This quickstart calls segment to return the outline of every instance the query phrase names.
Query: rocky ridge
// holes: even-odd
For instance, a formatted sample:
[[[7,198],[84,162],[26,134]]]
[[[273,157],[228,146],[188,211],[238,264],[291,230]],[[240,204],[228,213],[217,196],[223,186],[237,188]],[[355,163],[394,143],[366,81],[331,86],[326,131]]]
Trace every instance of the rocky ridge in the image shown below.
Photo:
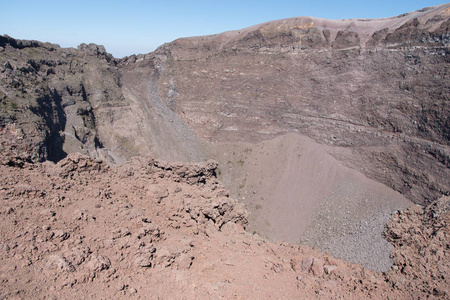
[[[50,162],[34,163],[15,151],[21,142],[13,131],[1,133],[1,182],[0,273],[2,299],[28,298],[122,298],[143,299],[174,298],[267,298],[274,297],[303,299],[320,298],[416,299],[423,298],[439,299],[448,297],[450,290],[448,275],[449,259],[449,198],[443,198],[425,209],[417,207],[396,214],[387,225],[386,235],[394,244],[394,267],[384,274],[374,272],[303,246],[281,243],[269,243],[245,231],[247,213],[238,202],[230,198],[213,174],[217,165],[213,162],[197,164],[169,164],[147,157],[137,158],[123,165],[111,167],[104,162],[79,154],[71,154],[56,164]]]
[[[176,60],[184,60],[201,59],[208,55],[213,56],[218,53],[233,50],[238,52],[242,51],[261,52],[276,54],[283,52],[297,53],[306,50],[351,50],[398,49],[411,46],[424,47],[447,46],[449,42],[448,25],[448,3],[434,7],[429,7],[416,11],[389,18],[373,19],[354,19],[330,20],[311,17],[299,17],[267,22],[249,27],[244,29],[206,36],[181,38],[160,47],[156,52],[168,52],[171,57]]]

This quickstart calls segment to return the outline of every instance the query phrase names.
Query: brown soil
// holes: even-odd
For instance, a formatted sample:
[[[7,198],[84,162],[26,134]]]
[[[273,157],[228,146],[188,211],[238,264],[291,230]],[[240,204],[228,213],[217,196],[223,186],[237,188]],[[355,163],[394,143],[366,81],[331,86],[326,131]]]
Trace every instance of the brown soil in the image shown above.
[[[392,299],[446,298],[450,295],[448,273],[450,264],[448,224],[450,217],[448,197],[425,209],[415,207],[397,214],[388,224],[386,234],[395,246],[393,268],[385,274],[373,272],[306,247],[284,243],[270,243],[244,230],[247,220],[247,212],[231,198],[213,175],[218,164],[211,161],[199,164],[169,164],[158,161],[151,157],[137,158],[121,166],[109,167],[103,162],[78,154],[72,154],[57,163],[31,163],[24,153],[19,153],[20,135],[14,131],[3,131],[1,137],[0,172],[1,176],[0,231],[0,274],[2,299],[68,299],[79,298],[198,299],[216,298],[225,299],[271,299],[351,298]]]

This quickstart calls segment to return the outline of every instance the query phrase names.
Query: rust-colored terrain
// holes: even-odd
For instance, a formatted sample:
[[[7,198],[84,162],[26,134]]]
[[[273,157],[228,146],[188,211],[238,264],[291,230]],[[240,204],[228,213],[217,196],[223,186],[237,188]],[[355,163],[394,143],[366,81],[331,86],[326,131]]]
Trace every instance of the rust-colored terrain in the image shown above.
[[[1,237],[0,298],[186,298],[291,299],[332,298],[449,298],[449,239],[448,235],[450,180],[450,82],[449,77],[450,3],[390,18],[380,19],[327,20],[303,17],[274,21],[235,31],[209,36],[178,39],[148,54],[115,59],[102,46],[82,44],[76,49],[0,36]]]
[[[450,197],[443,198],[426,208],[416,206],[395,214],[387,224],[385,234],[395,247],[392,254],[394,265],[387,273],[378,273],[333,257],[307,247],[284,243],[270,243],[244,229],[247,224],[247,213],[237,201],[231,198],[214,176],[217,164],[211,161],[196,164],[164,163],[149,156],[137,158],[119,166],[109,167],[105,162],[78,154],[71,154],[58,162],[31,163],[23,153],[18,152],[16,132],[2,131],[1,160],[0,170],[2,175],[0,219],[0,278],[1,282],[0,297],[4,299],[36,299],[40,298],[67,299],[91,298],[172,299],[266,299],[270,298],[297,299],[323,298],[328,299],[384,299],[447,298],[450,290],[448,249],[449,245]]]

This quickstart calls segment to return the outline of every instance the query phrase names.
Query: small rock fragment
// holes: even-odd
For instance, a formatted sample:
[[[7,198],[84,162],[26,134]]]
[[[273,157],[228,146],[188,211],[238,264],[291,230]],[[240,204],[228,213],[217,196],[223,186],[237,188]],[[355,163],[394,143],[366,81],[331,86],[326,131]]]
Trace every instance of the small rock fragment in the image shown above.
[[[301,263],[301,267],[302,271],[306,272],[310,272],[313,262],[314,259],[311,257],[307,257],[303,259]]]
[[[185,254],[181,254],[179,258],[177,260],[177,266],[179,270],[186,270],[190,268],[195,257],[187,253],[183,253]]]
[[[336,270],[337,268],[337,266],[333,265],[325,265],[323,268],[325,273],[329,275],[330,274]]]
[[[91,270],[99,272],[105,270],[109,269],[111,265],[111,263],[109,259],[107,257],[103,256],[92,255],[87,265]]]
[[[57,214],[53,211],[48,209],[45,209],[43,210],[39,213],[43,216],[49,217],[53,217]]]
[[[137,257],[134,263],[138,266],[141,267],[151,267],[152,264],[150,256],[141,256]]]
[[[73,272],[75,271],[75,267],[68,262],[63,256],[54,254],[56,255],[51,255],[48,259],[46,266],[47,268],[52,270],[54,269],[69,272]]]
[[[322,261],[318,259],[314,259],[313,262],[311,269],[312,273],[316,276],[323,276],[324,270],[323,266],[323,262]]]

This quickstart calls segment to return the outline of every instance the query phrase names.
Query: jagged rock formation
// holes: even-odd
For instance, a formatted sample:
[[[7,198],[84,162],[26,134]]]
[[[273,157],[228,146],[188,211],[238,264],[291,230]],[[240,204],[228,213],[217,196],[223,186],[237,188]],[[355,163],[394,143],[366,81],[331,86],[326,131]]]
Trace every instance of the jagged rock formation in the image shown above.
[[[444,197],[424,208],[418,206],[412,207],[406,211],[396,212],[386,225],[385,237],[394,245],[394,251],[392,256],[394,260],[394,265],[393,270],[387,275],[387,280],[394,285],[398,285],[401,290],[406,291],[412,287],[430,291],[434,296],[443,298],[448,297],[448,290],[450,286],[442,272],[446,272],[449,266],[448,262],[450,258],[448,253],[450,232],[449,230],[450,212],[450,197]],[[399,284],[397,280],[404,276],[407,278],[405,283]]]
[[[159,159],[170,161],[202,161],[212,157],[219,162],[217,173],[233,196],[243,202],[251,214],[248,228],[269,239],[306,243],[379,271],[388,271],[392,262],[388,256],[391,250],[380,237],[382,226],[392,212],[410,205],[406,198],[418,204],[428,204],[450,193],[449,54],[450,3],[390,18],[374,20],[327,20],[305,17],[270,22],[235,31],[209,36],[180,39],[162,46],[153,53],[116,60],[102,46],[82,44],[76,49],[64,49],[49,43],[16,40],[7,36],[0,37],[0,126],[23,140],[13,147],[18,159],[7,160],[6,165],[17,166],[43,160],[60,161],[70,153],[79,152],[113,163],[121,163],[133,157],[152,153]],[[376,254],[368,245],[375,243],[383,250]],[[386,261],[381,269],[377,262]]]
[[[62,49],[56,45],[31,41],[18,41],[6,36],[0,38],[0,48],[2,56],[1,73],[1,91],[2,107],[0,119],[2,126],[13,123],[26,134],[26,138],[33,150],[33,158],[37,160],[49,160],[58,161],[71,152],[82,152],[95,156],[101,156],[99,151],[103,148],[97,133],[99,125],[96,119],[98,113],[94,113],[92,104],[102,101],[106,105],[113,101],[121,101],[121,96],[117,94],[118,72],[114,77],[114,71],[110,72],[101,80],[101,73],[106,71],[109,67],[108,63],[113,60],[112,56],[106,53],[104,47],[93,45],[81,45],[78,50],[72,49]]]
[[[0,112],[0,125],[13,124],[26,135],[23,135],[33,150],[33,159],[59,161],[69,153],[80,152],[112,162],[121,162],[130,157],[151,152],[169,160],[202,160],[196,149],[198,143],[195,136],[183,123],[179,122],[174,113],[159,106],[158,93],[140,89],[138,84],[144,84],[146,90],[154,76],[155,68],[151,62],[146,64],[144,76],[138,67],[130,71],[118,68],[119,62],[106,52],[103,46],[82,44],[76,49],[64,49],[56,45],[34,41],[21,41],[5,36],[0,38],[0,54],[2,62],[0,66],[0,95],[2,108]],[[138,76],[139,82],[134,82],[132,86],[124,86],[130,76]],[[174,125],[178,131],[171,137]]]

